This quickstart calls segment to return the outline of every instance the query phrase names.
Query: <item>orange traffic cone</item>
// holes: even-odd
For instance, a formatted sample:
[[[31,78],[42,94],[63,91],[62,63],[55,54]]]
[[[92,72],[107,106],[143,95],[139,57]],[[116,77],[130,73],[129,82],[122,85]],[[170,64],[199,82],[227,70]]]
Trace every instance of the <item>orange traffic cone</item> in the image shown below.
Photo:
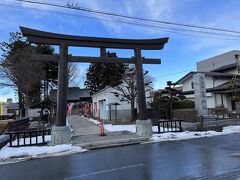
[[[98,119],[101,124],[100,125],[100,131],[99,136],[106,136],[105,132],[104,131],[104,125],[100,120],[100,116],[99,119]]]

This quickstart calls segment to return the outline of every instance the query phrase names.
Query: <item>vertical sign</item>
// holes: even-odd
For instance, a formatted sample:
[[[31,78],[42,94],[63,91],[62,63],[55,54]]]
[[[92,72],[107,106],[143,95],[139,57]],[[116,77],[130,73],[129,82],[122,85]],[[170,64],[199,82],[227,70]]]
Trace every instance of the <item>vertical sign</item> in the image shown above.
[[[206,115],[208,114],[207,107],[206,91],[205,82],[205,75],[201,73],[198,73],[193,76],[194,89],[195,103],[195,108],[198,112],[198,115]]]

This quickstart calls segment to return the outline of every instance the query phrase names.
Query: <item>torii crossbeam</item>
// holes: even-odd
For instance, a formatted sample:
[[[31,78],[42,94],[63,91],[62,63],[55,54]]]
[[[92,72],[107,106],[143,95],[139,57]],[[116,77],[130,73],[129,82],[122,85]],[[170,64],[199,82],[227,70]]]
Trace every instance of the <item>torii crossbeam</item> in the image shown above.
[[[58,62],[58,77],[57,114],[56,125],[52,131],[52,144],[59,144],[66,143],[70,141],[70,132],[67,130],[66,121],[67,93],[67,85],[68,87],[67,77],[68,73],[67,72],[68,62],[77,62],[88,63],[92,62],[117,63],[124,63],[135,64],[136,73],[137,93],[138,104],[139,114],[139,119],[136,123],[137,131],[137,135],[142,136],[150,136],[152,131],[151,127],[151,121],[147,120],[146,105],[146,101],[144,85],[144,81],[143,70],[142,64],[160,64],[161,60],[159,59],[145,58],[141,56],[141,50],[161,50],[168,41],[168,38],[150,39],[119,39],[109,38],[89,37],[66,35],[47,32],[32,29],[24,27],[20,27],[21,31],[30,43],[53,45],[58,45],[60,48],[60,55],[38,55],[36,54],[32,56],[32,60],[43,61],[53,61]],[[92,47],[100,49],[100,57],[72,56],[68,54],[68,46],[87,47]],[[106,48],[127,49],[134,49],[134,57],[128,58],[122,58],[106,57]]]

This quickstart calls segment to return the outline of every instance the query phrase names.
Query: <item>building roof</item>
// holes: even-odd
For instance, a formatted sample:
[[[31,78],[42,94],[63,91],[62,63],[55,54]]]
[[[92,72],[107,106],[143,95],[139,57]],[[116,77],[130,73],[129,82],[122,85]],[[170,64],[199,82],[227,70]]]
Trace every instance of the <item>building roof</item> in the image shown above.
[[[70,87],[68,88],[67,97],[67,101],[80,101],[81,98],[88,98],[92,97],[90,95],[90,91],[86,89],[81,89],[78,87]],[[54,89],[50,91],[50,98],[51,100],[56,101],[57,95],[57,89]]]
[[[102,92],[103,92],[111,88],[112,88],[114,92],[115,91],[117,90],[112,87],[108,86],[106,86],[106,87],[98,91],[91,95],[91,96],[95,96]],[[146,86],[145,88],[154,89],[154,88],[150,86]]]
[[[220,77],[230,77],[230,78],[234,76],[233,74],[228,73],[214,72],[216,71],[206,72],[202,72],[192,71],[190,72],[177,81],[176,84],[181,84],[185,81],[193,76],[194,74],[201,73],[205,74],[205,76],[209,76]]]
[[[5,108],[10,109],[18,109],[19,107],[18,103],[9,103],[7,104],[6,104]]]
[[[227,70],[236,68],[237,67],[237,63],[233,63],[233,64],[226,65],[221,67],[214,70],[212,71],[215,72],[219,72]]]
[[[231,82],[227,82],[225,83],[220,85],[212,88],[208,88],[207,87],[206,92],[223,93],[227,93],[226,92],[228,93],[233,91],[231,87],[232,87],[232,86]],[[185,95],[187,95],[194,94],[194,90],[190,90],[192,91],[186,91],[182,93]],[[237,84],[236,84],[239,88],[238,92],[240,89],[240,82],[236,81]]]
[[[227,82],[223,84],[213,88],[211,88],[209,89],[213,92],[220,91],[224,91],[231,90],[232,92],[232,83],[231,82]],[[238,81],[236,81],[236,86],[239,87],[240,87],[240,82]]]
[[[95,96],[100,93],[110,88],[113,88],[109,86],[106,86],[106,87],[92,94],[91,96]]]

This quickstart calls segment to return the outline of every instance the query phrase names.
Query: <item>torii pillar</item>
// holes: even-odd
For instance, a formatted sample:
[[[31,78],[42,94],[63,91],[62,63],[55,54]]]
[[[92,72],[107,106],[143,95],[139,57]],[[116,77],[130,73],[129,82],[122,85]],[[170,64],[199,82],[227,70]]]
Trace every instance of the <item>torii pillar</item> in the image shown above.
[[[56,120],[55,126],[52,127],[51,138],[51,142],[53,145],[58,144],[63,144],[70,143],[71,141],[71,132],[70,127],[66,125],[67,109],[67,99],[68,79],[68,46],[64,44],[61,44],[59,48],[60,48],[60,58],[58,64],[58,79],[57,100],[57,112],[56,116],[57,122]]]
[[[145,88],[144,82],[143,67],[142,63],[143,59],[141,55],[141,49],[137,48],[135,50],[134,48],[135,70],[136,75],[137,93],[137,98],[139,114],[139,118],[136,122],[136,132],[137,136],[145,136],[150,137],[152,134],[152,123],[150,119],[147,119],[146,101]]]

